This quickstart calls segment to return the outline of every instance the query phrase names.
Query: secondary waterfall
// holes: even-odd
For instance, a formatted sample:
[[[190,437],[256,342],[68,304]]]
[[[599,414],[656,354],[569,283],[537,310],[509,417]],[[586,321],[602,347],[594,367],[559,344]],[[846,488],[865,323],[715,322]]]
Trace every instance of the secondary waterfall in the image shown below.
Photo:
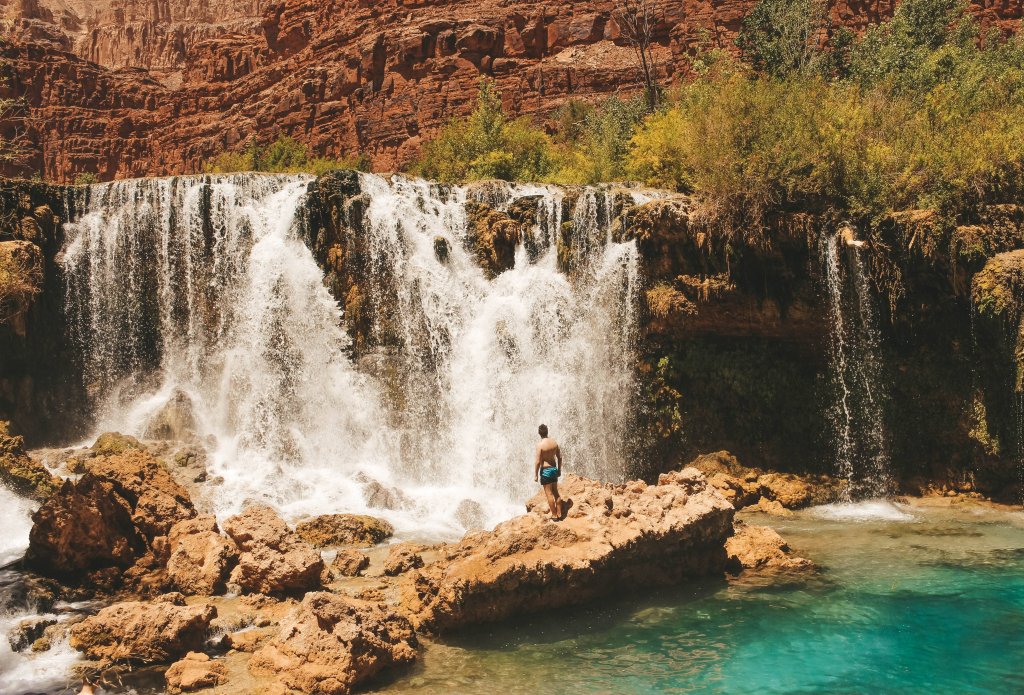
[[[220,515],[236,511],[246,500],[266,500],[288,514],[369,511],[373,492],[387,491],[389,510],[373,509],[403,528],[442,534],[460,530],[468,499],[486,524],[514,515],[533,490],[531,461],[538,423],[546,422],[565,449],[569,470],[606,479],[620,478],[633,388],[632,360],[639,267],[635,244],[611,241],[607,193],[584,190],[571,210],[579,266],[568,276],[559,270],[557,236],[563,221],[563,192],[558,188],[506,185],[489,187],[496,209],[527,197],[537,199],[537,220],[509,270],[489,280],[466,245],[466,204],[474,189],[441,187],[417,180],[360,175],[359,184],[366,201],[361,227],[371,248],[367,277],[361,279],[371,312],[391,312],[395,340],[354,361],[344,318],[300,232],[309,176],[240,175],[120,181],[91,187],[85,215],[66,227],[68,242],[63,256],[69,317],[96,406],[97,431],[115,430],[146,437],[165,414],[168,403],[191,403],[196,433],[212,451],[205,492]],[[447,241],[447,259],[436,254],[438,239]]]
[[[831,427],[837,473],[850,482],[846,492],[850,498],[877,497],[891,493],[890,460],[884,414],[886,394],[873,299],[859,249],[843,244],[839,234],[823,234],[819,241],[830,327],[828,346],[829,375],[834,395],[827,414]]]

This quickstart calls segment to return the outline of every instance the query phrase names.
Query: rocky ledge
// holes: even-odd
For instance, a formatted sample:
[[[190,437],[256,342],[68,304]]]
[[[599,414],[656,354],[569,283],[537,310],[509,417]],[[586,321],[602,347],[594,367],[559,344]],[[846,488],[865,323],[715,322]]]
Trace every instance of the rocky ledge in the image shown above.
[[[596,597],[644,586],[672,584],[690,578],[723,572],[726,563],[725,542],[732,532],[733,506],[694,468],[663,475],[656,486],[637,481],[621,485],[601,484],[569,474],[560,485],[561,495],[572,502],[566,518],[559,524],[546,519],[546,503],[540,493],[527,503],[527,514],[502,523],[492,531],[469,534],[459,543],[443,548],[440,559],[409,576],[402,589],[402,606],[418,628],[437,631],[498,620],[550,608],[587,602]]]
[[[734,504],[695,467],[665,474],[653,485],[638,480],[614,486],[567,474],[560,487],[568,506],[563,520],[551,521],[541,494],[526,502],[526,513],[487,531],[469,533],[460,542],[430,546],[405,543],[383,545],[392,528],[375,518],[332,513],[290,527],[269,507],[254,505],[218,524],[173,478],[166,464],[139,442],[111,434],[82,454],[80,479],[64,481],[36,512],[27,566],[54,583],[53,598],[94,595],[107,605],[94,615],[63,623],[61,634],[100,670],[125,671],[147,666],[166,670],[168,692],[192,692],[216,687],[218,692],[348,693],[384,670],[403,666],[417,659],[421,635],[447,631],[700,577],[754,570],[806,570],[814,565],[791,555],[784,541],[770,529],[734,523]],[[17,641],[26,649],[35,633]],[[317,547],[330,548],[327,563]]]

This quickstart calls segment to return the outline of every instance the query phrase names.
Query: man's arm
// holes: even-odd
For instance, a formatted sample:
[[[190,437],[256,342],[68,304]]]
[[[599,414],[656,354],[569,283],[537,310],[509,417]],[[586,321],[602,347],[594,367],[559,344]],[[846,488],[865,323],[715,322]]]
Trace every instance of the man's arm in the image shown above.
[[[534,469],[535,482],[539,481],[539,473],[541,466],[541,448],[539,444],[536,449],[535,458],[535,471]]]
[[[557,463],[557,469],[560,475],[561,474],[563,461],[561,456],[560,447],[556,445],[555,452]]]

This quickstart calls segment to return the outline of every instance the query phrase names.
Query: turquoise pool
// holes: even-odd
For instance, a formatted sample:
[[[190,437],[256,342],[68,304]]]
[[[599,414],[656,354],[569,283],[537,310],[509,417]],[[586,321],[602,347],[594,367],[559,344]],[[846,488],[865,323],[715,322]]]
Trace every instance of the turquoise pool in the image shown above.
[[[470,693],[879,693],[1024,693],[1024,514],[972,505],[951,505],[938,501],[897,506],[881,503],[808,510],[791,519],[770,521],[796,549],[822,566],[814,576],[769,582],[756,579],[711,583],[529,620],[512,626],[476,630],[431,646],[420,666],[379,687],[376,692]]]

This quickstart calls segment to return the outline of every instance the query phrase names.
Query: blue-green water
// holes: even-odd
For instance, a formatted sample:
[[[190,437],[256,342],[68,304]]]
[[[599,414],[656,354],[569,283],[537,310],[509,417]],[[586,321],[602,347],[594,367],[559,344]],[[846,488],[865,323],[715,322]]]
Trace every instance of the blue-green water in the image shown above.
[[[800,554],[820,563],[820,573],[779,582],[760,579],[710,583],[589,609],[550,615],[506,627],[471,632],[429,647],[422,664],[396,681],[381,685],[380,692],[531,693],[550,691],[558,693],[1006,693],[1024,690],[1024,514],[961,505],[951,508],[915,505],[905,519],[825,519],[819,510],[772,523]],[[868,509],[892,517],[893,509]]]

